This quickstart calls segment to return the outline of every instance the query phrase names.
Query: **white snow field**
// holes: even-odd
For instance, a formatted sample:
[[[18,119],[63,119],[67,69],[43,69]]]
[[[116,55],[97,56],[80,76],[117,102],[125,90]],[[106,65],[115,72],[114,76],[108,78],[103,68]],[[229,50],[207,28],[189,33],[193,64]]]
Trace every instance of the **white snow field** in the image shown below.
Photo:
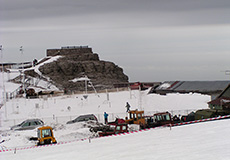
[[[210,101],[210,96],[198,94],[169,94],[165,96],[161,96],[156,94],[147,94],[148,91],[141,92],[136,90],[128,91],[94,94],[89,94],[86,100],[83,94],[75,95],[66,95],[55,97],[36,99],[30,99],[20,98],[9,100],[1,110],[1,119],[0,138],[6,140],[3,145],[8,148],[34,144],[27,139],[31,135],[36,136],[36,130],[30,131],[14,131],[10,130],[10,127],[27,119],[38,118],[42,119],[46,125],[52,126],[55,130],[56,137],[58,142],[84,138],[92,135],[87,127],[84,127],[85,123],[79,123],[71,125],[66,125],[66,122],[82,114],[95,114],[100,122],[103,122],[103,113],[106,111],[109,115],[109,121],[114,121],[116,117],[125,118],[127,115],[125,106],[128,101],[131,105],[131,109],[144,109],[146,115],[151,115],[158,111],[169,111],[177,114],[187,114],[188,112],[203,108],[207,108],[207,102]],[[142,103],[140,108],[140,100]],[[69,105],[71,109],[68,109]]]
[[[166,128],[151,129],[147,131],[138,132],[134,133],[116,136],[98,138],[89,140],[70,142],[66,144],[62,144],[51,146],[28,149],[13,151],[8,151],[0,154],[1,159],[8,160],[42,160],[51,160],[49,159],[61,160],[65,159],[72,160],[76,159],[87,160],[91,159],[96,160],[124,160],[122,159],[143,160],[150,159],[157,160],[161,159],[180,160],[192,160],[196,159],[209,160],[228,160],[230,156],[229,148],[230,149],[229,141],[230,137],[229,133],[230,129],[230,119],[222,120],[209,122],[205,122],[176,127],[172,127],[172,129]]]
[[[194,124],[169,128],[159,128],[136,132],[128,134],[107,137],[97,138],[89,131],[89,126],[95,125],[90,123],[78,123],[67,125],[66,122],[83,114],[95,114],[100,122],[103,122],[103,112],[109,113],[109,121],[113,121],[116,117],[125,118],[127,115],[125,106],[128,101],[132,110],[137,109],[145,111],[145,115],[151,115],[156,112],[167,111],[171,112],[172,114],[183,115],[199,109],[208,108],[207,102],[211,100],[211,96],[199,94],[168,94],[164,96],[155,94],[148,94],[148,90],[145,91],[131,90],[121,91],[85,94],[81,94],[65,95],[49,97],[46,96],[35,99],[15,98],[7,100],[0,110],[0,159],[7,160],[26,160],[37,159],[41,160],[50,159],[60,160],[67,159],[79,159],[110,160],[131,159],[135,160],[144,159],[149,159],[192,160],[196,159],[219,160],[226,160],[230,159],[229,145],[230,141],[229,133],[230,129],[229,119]],[[59,144],[50,146],[34,147],[36,142],[28,140],[36,135],[36,129],[24,131],[16,131],[10,130],[10,127],[23,121],[32,118],[41,118],[45,123],[45,125],[51,125],[54,129],[54,134]],[[11,92],[20,86],[12,83],[6,80],[12,79],[17,73],[4,74],[4,84],[2,77],[0,79],[0,85],[1,91]],[[3,95],[1,94],[1,103],[3,103]],[[44,84],[40,83],[41,87]]]

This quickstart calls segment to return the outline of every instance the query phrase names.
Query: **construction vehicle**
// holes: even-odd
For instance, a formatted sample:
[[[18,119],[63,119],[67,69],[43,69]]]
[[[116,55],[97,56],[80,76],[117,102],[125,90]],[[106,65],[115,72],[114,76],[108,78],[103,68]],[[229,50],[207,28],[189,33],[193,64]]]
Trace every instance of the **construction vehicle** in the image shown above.
[[[220,110],[210,109],[200,109],[202,110],[197,110],[195,113],[195,120],[198,120],[203,119],[216,117],[221,116],[228,115],[230,114],[230,110],[226,110],[218,109]]]
[[[144,116],[145,120],[145,123],[143,123],[139,126],[143,129],[146,128],[152,128],[160,126],[164,126],[165,125],[174,123],[172,119],[171,114],[168,112],[160,112],[162,113],[157,113],[152,116]]]
[[[173,121],[170,113],[169,112],[165,112],[157,113],[152,116],[144,116],[144,111],[132,110],[128,112],[129,114],[129,120],[126,116],[126,118],[125,122],[128,124],[139,124],[142,129],[145,128],[150,128],[160,126],[167,124],[169,124],[173,123]]]
[[[128,132],[128,126],[124,119],[116,118],[116,120],[112,122],[107,122],[109,123],[105,125],[103,124],[98,124],[98,126],[92,127],[90,129],[91,132],[97,133],[100,137],[103,136],[111,135],[116,134]]]
[[[91,132],[95,132],[95,133],[99,131],[110,131],[114,130],[114,126],[122,124],[126,124],[124,119],[116,118],[116,120],[111,122],[109,122],[105,125],[101,123],[97,123],[97,126],[91,127],[90,126],[90,130]]]
[[[37,134],[37,138],[38,142],[37,145],[41,145],[52,144],[56,144],[57,142],[54,136],[52,127],[48,126],[44,126],[39,128],[38,129]]]
[[[172,124],[173,122],[171,114],[168,112],[160,112],[162,113],[158,113],[154,114],[154,118],[156,123],[156,126],[160,126],[168,124]]]
[[[120,118],[116,118],[115,121],[109,122],[108,121],[108,125],[114,125],[126,123],[124,119]]]
[[[100,137],[105,136],[117,134],[128,132],[128,125],[124,123],[122,124],[117,124],[114,126],[115,125],[110,125],[109,129],[101,131],[98,132],[98,133]]]
[[[125,122],[128,124],[137,124],[142,125],[146,123],[145,121],[144,112],[145,111],[132,110],[128,112],[129,114],[129,118],[127,117],[125,118]]]

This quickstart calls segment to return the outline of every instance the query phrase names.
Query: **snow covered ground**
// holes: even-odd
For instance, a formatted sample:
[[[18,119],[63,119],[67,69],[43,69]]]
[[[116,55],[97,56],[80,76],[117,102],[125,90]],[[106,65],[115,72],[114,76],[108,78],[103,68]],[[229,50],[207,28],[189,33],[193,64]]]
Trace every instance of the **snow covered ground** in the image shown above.
[[[90,113],[98,114],[99,115],[106,111],[110,114],[110,118],[114,119],[115,116],[119,116],[121,117],[125,116],[126,109],[125,106],[127,101],[131,105],[131,109],[143,109],[147,113],[151,114],[151,112],[162,111],[172,111],[176,112],[185,111],[190,111],[208,107],[207,102],[210,101],[210,96],[206,95],[196,94],[169,94],[165,96],[154,94],[148,94],[148,91],[141,92],[134,90],[130,91],[126,91],[105,93],[95,94],[94,93],[86,95],[82,94],[69,95],[65,95],[56,97],[46,97],[35,99],[29,99],[19,98],[10,100],[6,104],[6,108],[3,108],[4,112],[4,119],[9,121],[13,119],[21,119],[39,117],[48,117],[52,118],[53,116],[58,117],[65,116],[67,117]]]
[[[116,117],[125,118],[127,115],[125,106],[128,101],[131,105],[131,109],[144,109],[146,115],[151,115],[156,112],[165,111],[169,111],[174,113],[183,115],[195,110],[203,108],[207,108],[207,102],[210,101],[210,96],[198,94],[169,94],[166,96],[162,96],[155,94],[147,94],[148,91],[139,92],[141,91],[131,90],[133,91],[111,92],[112,93],[89,94],[86,99],[84,94],[72,95],[66,95],[55,97],[49,97],[38,99],[30,99],[20,98],[9,100],[1,110],[1,117],[2,117],[0,129],[2,133],[0,138],[7,140],[4,145],[8,147],[13,147],[26,145],[30,145],[32,142],[28,141],[28,135],[36,135],[36,130],[28,132],[26,131],[18,132],[20,131],[11,131],[10,127],[23,121],[30,118],[39,118],[43,120],[45,124],[54,127],[56,136],[58,141],[64,141],[83,138],[91,136],[88,128],[83,128],[84,124],[80,124],[66,125],[66,122],[83,114],[95,114],[100,122],[103,122],[103,113],[106,111],[109,115],[109,121],[114,121]]]
[[[58,144],[54,146],[42,147],[20,150],[16,150],[16,154],[12,151],[0,152],[0,159],[8,160],[33,159],[55,159],[59,160],[66,159],[96,159],[100,160],[107,159],[170,159],[174,160],[183,159],[193,160],[196,159],[220,160],[229,159],[230,153],[228,152],[229,148],[229,119],[195,124],[184,126],[170,128],[160,128],[118,136],[91,139],[91,144],[88,139],[93,136],[88,127],[93,124],[83,123],[85,122],[67,125],[66,122],[82,114],[92,113],[96,115],[100,122],[103,122],[103,113],[106,111],[109,115],[109,121],[113,121],[117,117],[125,118],[127,115],[125,106],[127,101],[131,104],[131,109],[143,109],[146,115],[150,115],[156,112],[168,111],[174,114],[187,114],[198,109],[208,108],[207,102],[211,100],[211,96],[198,94],[168,94],[164,96],[155,94],[148,94],[148,91],[127,90],[127,91],[108,92],[100,93],[65,95],[53,97],[44,97],[36,99],[30,99],[20,98],[8,100],[4,106],[0,110],[0,142],[4,140],[0,145],[0,149],[18,149],[27,146],[34,146],[35,142],[27,140],[30,136],[36,136],[36,129],[28,131],[11,131],[10,127],[21,122],[26,119],[33,118],[40,118],[48,125],[54,127],[54,134],[58,142],[69,142],[65,144]],[[16,86],[9,82],[5,81],[6,91],[12,91]]]
[[[228,160],[230,156],[230,152],[227,151],[230,149],[229,143],[230,135],[229,136],[230,120],[228,119],[226,120],[222,120],[210,122],[206,122],[178,127],[174,127],[170,130],[169,128],[165,128],[151,129],[152,130],[117,136],[105,137],[82,141],[76,141],[65,144],[31,149],[19,150],[14,153],[14,151],[4,152],[6,153],[0,153],[0,158],[7,160],[20,160],[18,159],[29,160],[33,159],[36,160],[56,159],[54,160],[73,159],[89,160],[87,159],[101,160],[114,159],[112,160],[133,159],[137,160],[156,159],[187,160],[201,159],[208,160]]]

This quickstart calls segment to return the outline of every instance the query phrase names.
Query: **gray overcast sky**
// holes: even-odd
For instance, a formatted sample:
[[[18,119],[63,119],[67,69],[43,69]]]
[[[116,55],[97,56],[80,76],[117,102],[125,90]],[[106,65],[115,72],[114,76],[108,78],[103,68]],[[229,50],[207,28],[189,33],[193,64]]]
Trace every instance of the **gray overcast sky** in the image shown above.
[[[113,62],[124,69],[125,74],[129,75],[130,81],[155,81],[178,80],[229,80],[230,76],[226,76],[224,72],[220,71],[230,70],[230,0],[119,0],[42,0],[38,1],[26,0],[0,0],[0,43],[3,47],[3,62],[21,62],[22,59],[31,61],[35,58],[39,59],[46,56],[46,49],[51,48],[60,48],[63,46],[86,45],[92,47],[94,52],[99,54],[100,59]],[[24,49],[24,54],[20,54],[19,48],[22,45]]]

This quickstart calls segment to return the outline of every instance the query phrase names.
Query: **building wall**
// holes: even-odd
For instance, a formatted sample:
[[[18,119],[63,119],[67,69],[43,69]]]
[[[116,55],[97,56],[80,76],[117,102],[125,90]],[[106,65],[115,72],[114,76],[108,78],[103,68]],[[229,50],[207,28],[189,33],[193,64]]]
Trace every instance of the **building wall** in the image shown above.
[[[74,47],[63,47],[60,49],[47,49],[47,56],[51,56],[62,55],[79,54],[84,53],[93,53],[92,50],[92,48],[88,48],[88,46],[76,46],[78,47],[72,46]]]

